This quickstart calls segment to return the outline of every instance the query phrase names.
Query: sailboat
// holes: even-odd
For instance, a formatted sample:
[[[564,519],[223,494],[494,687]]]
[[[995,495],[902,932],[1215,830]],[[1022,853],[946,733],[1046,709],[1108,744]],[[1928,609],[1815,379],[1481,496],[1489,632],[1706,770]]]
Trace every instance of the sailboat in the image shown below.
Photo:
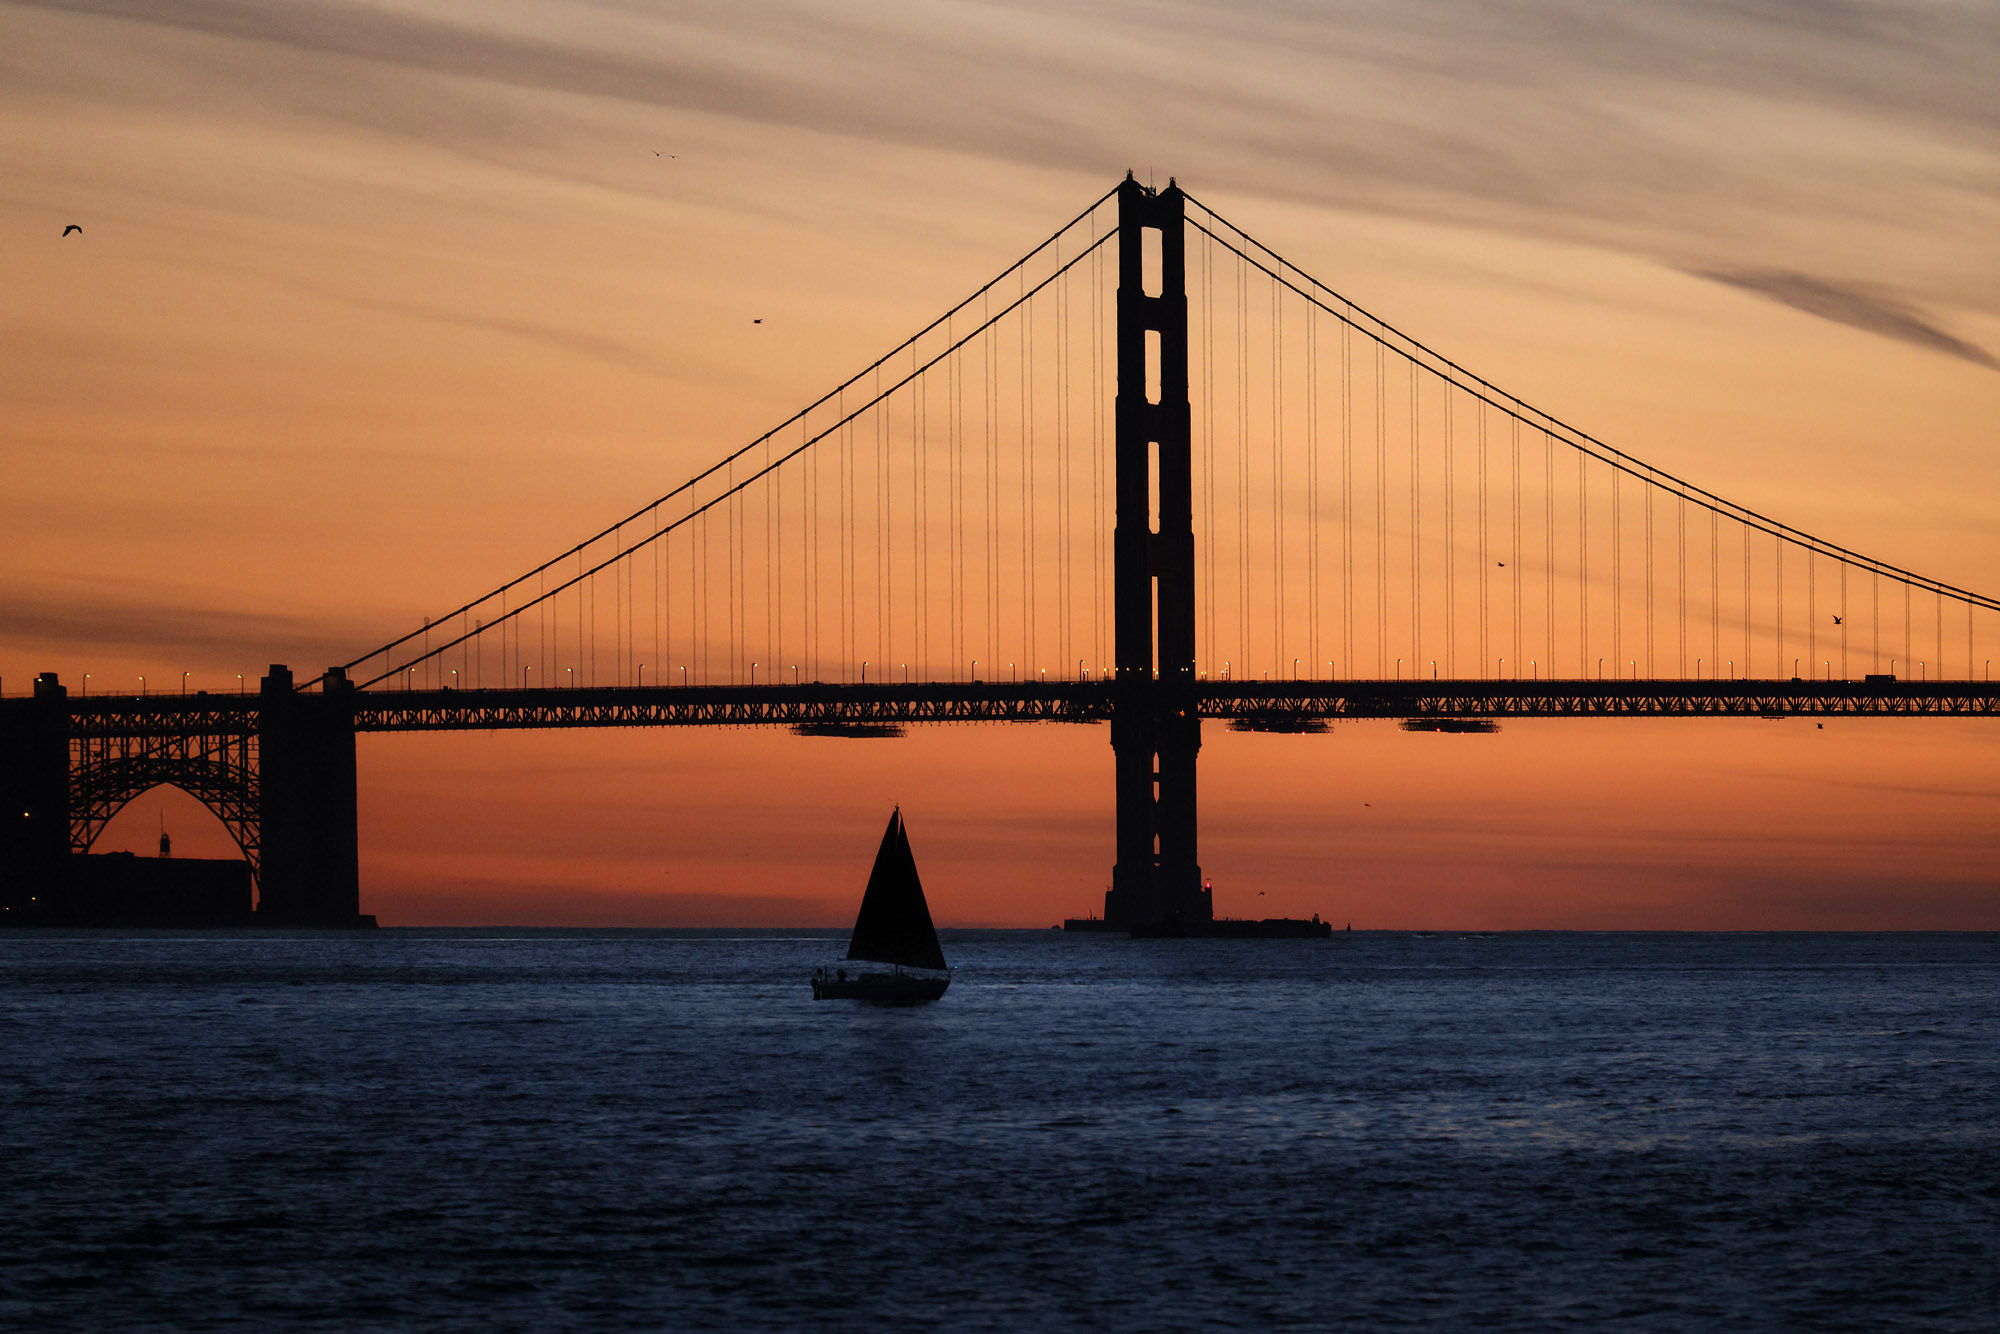
[[[815,999],[849,998],[894,1004],[912,1004],[939,999],[949,984],[950,976],[927,905],[898,807],[891,816],[868,881],[844,965],[817,968],[811,981]]]

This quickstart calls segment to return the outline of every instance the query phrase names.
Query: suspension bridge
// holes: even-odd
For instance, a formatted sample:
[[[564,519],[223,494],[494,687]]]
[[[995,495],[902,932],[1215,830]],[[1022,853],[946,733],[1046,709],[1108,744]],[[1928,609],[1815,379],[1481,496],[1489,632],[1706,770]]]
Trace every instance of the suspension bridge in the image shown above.
[[[30,697],[0,700],[0,906],[16,906],[88,849],[126,802],[162,783],[184,788],[220,817],[256,875],[260,921],[327,926],[358,921],[357,733],[588,727],[777,726],[817,735],[873,737],[934,723],[1108,723],[1116,758],[1116,855],[1103,918],[1125,926],[1213,916],[1198,854],[1197,760],[1203,721],[1241,730],[1312,733],[1345,719],[1398,719],[1411,729],[1479,731],[1509,717],[1982,715],[2000,712],[1990,666],[2000,601],[1805,532],[1631,456],[1495,385],[1339,295],[1176,185],[1152,190],[1128,177],[997,276],[825,396],[654,500],[478,597],[307,681],[275,665],[256,693],[83,697],[44,673]]]

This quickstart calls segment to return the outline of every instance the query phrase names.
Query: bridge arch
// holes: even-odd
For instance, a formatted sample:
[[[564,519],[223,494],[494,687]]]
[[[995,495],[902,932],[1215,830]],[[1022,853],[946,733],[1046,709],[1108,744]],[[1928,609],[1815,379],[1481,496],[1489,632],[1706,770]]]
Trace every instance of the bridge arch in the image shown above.
[[[71,852],[87,853],[114,817],[135,799],[160,786],[173,787],[196,799],[219,819],[250,865],[254,879],[261,873],[261,809],[258,776],[247,745],[225,744],[195,754],[181,746],[99,748],[83,746],[73,758],[70,777]]]

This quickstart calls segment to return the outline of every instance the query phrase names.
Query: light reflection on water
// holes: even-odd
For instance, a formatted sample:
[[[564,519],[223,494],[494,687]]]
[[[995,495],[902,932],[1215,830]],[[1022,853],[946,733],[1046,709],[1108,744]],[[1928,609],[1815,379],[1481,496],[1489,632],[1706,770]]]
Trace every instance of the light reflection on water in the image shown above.
[[[41,1327],[351,1324],[434,1328],[880,1326],[1148,1328],[1291,1323],[1709,1326],[1983,1328],[1994,1310],[2000,1176],[2000,936],[1350,935],[1323,942],[1139,942],[1041,932],[945,932],[958,975],[942,1003],[908,1010],[811,1001],[805,979],[842,933],[487,931],[330,935],[0,934],[0,1101],[10,1142],[0,1165],[0,1324]]]

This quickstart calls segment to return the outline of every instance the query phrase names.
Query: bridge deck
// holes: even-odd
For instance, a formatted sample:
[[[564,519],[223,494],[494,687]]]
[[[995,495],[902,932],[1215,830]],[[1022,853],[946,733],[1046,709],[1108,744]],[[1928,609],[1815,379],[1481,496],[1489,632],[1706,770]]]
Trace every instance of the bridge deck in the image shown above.
[[[839,729],[958,723],[1099,723],[1111,718],[1113,688],[1108,682],[799,684],[541,689],[370,691],[354,695],[356,730],[370,732],[677,726],[774,726]],[[1346,719],[1460,719],[1654,717],[2000,716],[2000,686],[1990,682],[1862,683],[1834,680],[1662,681],[1304,681],[1201,682],[1194,688],[1201,717],[1279,732],[1306,724]],[[71,732],[78,737],[245,735],[258,729],[259,697],[255,694],[70,698]]]

